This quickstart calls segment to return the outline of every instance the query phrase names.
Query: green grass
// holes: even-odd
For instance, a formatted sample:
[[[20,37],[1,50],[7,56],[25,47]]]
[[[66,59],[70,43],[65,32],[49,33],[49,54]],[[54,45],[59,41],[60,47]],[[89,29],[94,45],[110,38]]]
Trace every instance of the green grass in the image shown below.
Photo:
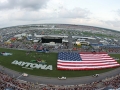
[[[98,73],[103,73],[114,69],[105,69],[101,70],[85,71],[65,71],[57,70],[56,66],[57,62],[57,53],[40,53],[36,54],[36,52],[32,52],[28,55],[26,57],[26,51],[18,50],[6,49],[0,48],[0,52],[9,52],[14,54],[11,56],[0,56],[0,64],[7,68],[12,69],[19,72],[23,73],[23,72],[34,75],[40,76],[55,77],[61,76],[72,77],[76,77],[87,76],[92,75]],[[53,66],[53,70],[51,70],[53,71],[49,70],[35,69],[31,70],[23,68],[20,66],[11,64],[12,61],[16,60],[21,61],[30,62],[30,60],[37,59],[40,57],[42,59],[47,61],[47,65],[51,65]],[[120,58],[120,55],[118,54],[111,54],[112,57],[115,57]],[[120,63],[120,60],[117,61]]]

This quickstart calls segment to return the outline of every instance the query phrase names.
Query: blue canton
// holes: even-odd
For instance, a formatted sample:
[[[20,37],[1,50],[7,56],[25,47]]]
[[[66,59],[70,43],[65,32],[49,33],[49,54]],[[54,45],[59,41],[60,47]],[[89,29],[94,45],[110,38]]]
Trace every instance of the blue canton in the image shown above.
[[[61,52],[59,53],[58,54],[58,60],[71,61],[82,61],[81,57],[80,57],[79,53],[67,52]]]

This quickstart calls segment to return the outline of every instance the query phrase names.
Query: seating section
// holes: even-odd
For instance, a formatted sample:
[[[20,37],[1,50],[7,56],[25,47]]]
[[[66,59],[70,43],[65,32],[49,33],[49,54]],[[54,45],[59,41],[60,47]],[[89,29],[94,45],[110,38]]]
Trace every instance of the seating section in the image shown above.
[[[110,89],[115,90],[120,90],[120,74],[117,75],[113,77],[108,77],[110,78],[106,77],[105,79],[98,81],[94,81],[96,82],[82,84],[72,85],[59,85],[47,84],[43,84],[39,82],[40,83],[34,83],[21,80],[13,78],[14,77],[11,77],[8,75],[0,71],[0,90],[10,90],[8,89],[13,90],[103,90],[108,87],[111,86]],[[62,80],[66,80],[66,77],[58,77],[58,79]],[[96,78],[95,76],[94,78]]]

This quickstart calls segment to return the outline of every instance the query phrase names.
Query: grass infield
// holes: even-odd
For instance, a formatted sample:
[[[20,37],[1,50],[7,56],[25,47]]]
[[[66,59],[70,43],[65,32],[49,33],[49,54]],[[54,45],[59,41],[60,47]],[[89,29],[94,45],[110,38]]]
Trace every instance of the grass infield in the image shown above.
[[[100,70],[84,71],[65,71],[57,70],[57,53],[40,53],[32,52],[28,55],[26,55],[26,51],[20,50],[6,49],[0,48],[0,52],[4,52],[13,53],[13,55],[11,56],[0,56],[0,65],[4,65],[3,66],[16,71],[23,73],[27,73],[33,75],[41,76],[50,77],[58,77],[62,76],[71,77],[76,77],[87,76],[92,75],[98,73],[102,73],[115,69],[115,68],[106,69]],[[30,60],[35,60],[39,58],[39,57],[41,58],[39,59],[46,60],[47,64],[47,65],[51,65],[53,66],[53,70],[48,70],[36,69],[32,69],[34,70],[30,69],[23,68],[20,66],[11,64],[11,62],[15,60],[27,62],[30,62]],[[120,54],[110,54],[110,56],[115,57],[120,59]],[[118,63],[120,63],[120,60],[117,60]]]

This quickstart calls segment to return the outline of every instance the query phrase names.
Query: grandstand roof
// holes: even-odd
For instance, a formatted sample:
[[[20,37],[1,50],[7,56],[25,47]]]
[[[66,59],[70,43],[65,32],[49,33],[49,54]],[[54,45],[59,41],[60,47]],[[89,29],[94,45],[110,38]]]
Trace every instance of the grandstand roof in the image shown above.
[[[86,37],[76,36],[72,36],[72,38],[76,38],[85,39],[95,39],[97,38],[90,37]]]
[[[35,37],[40,37],[38,38],[45,37],[51,37],[64,38],[68,38],[68,36],[56,35],[40,35],[34,34]]]

